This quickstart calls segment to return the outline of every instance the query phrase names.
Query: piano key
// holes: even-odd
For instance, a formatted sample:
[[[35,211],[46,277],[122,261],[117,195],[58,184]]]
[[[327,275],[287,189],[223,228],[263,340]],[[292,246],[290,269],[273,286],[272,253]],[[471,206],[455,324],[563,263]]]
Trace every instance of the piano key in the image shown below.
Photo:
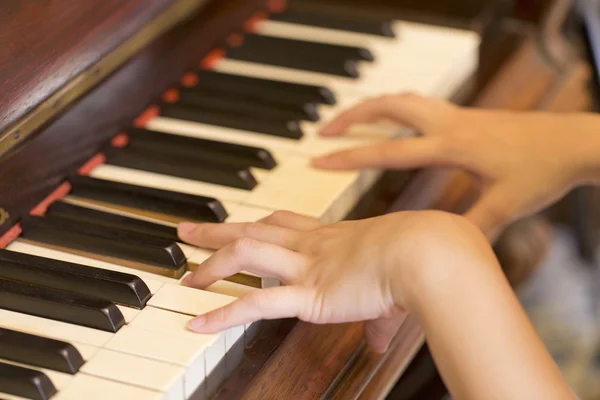
[[[226,112],[210,111],[197,109],[190,107],[177,104],[166,104],[161,107],[160,112],[162,116],[197,122],[217,125],[237,129],[242,129],[249,130],[269,135],[273,135],[290,139],[300,139],[303,135],[299,120],[290,120],[278,121],[262,119],[257,119],[250,116],[234,115]]]
[[[59,372],[51,369],[39,367],[32,364],[22,363],[0,358],[0,363],[3,363],[19,367],[37,371],[47,376],[54,386],[58,392],[70,384],[75,375],[62,372]]]
[[[336,104],[336,99],[335,95],[331,90],[324,86],[304,85],[268,79],[262,79],[238,75],[226,74],[208,70],[202,70],[197,73],[198,79],[194,89],[222,91],[230,93],[235,93],[241,96],[256,96],[271,101],[276,101],[282,104],[294,105],[310,103],[320,103],[330,105]]]
[[[267,54],[272,54],[273,56],[307,58],[317,59],[323,61],[346,60],[361,61],[374,61],[374,57],[368,48],[355,46],[340,45],[293,39],[259,35],[251,33],[244,36],[244,42],[242,46],[228,50],[228,54],[233,54],[231,58],[243,59],[249,61],[253,61],[252,52],[257,52],[256,56],[261,57]],[[241,58],[236,56],[240,54],[246,54],[249,56]]]
[[[178,136],[169,135],[137,128],[133,128],[126,131],[130,139],[129,146],[133,148],[142,148],[158,152],[163,151],[180,154],[186,156],[195,156],[207,161],[213,161],[240,167],[254,167],[264,169],[272,169],[276,167],[277,163],[272,154],[267,150],[257,147],[243,146],[224,142],[209,140],[195,139]]]
[[[83,252],[87,254],[109,259],[122,259],[128,261],[128,265],[134,265],[141,269],[171,277],[181,277],[186,267],[186,259],[181,249],[173,241],[151,236],[134,233],[55,216],[37,217],[29,216],[20,223],[23,229],[22,238],[32,242],[41,243],[74,252]]]
[[[215,293],[186,287],[177,285],[166,284],[154,295],[149,304],[154,307],[189,315],[196,316],[224,306],[236,300],[238,298]],[[224,352],[231,348],[236,341],[243,335],[244,327],[242,326],[230,329],[224,332]]]
[[[388,55],[372,65],[360,64],[361,78],[355,83],[326,74],[319,74],[291,68],[283,68],[270,65],[247,62],[226,58],[217,62],[213,67],[217,71],[240,75],[274,79],[288,82],[321,85],[325,85],[338,96],[349,95],[364,97],[401,91],[414,91],[427,96],[449,97],[467,79],[476,68],[479,39],[476,33],[464,30],[438,27],[414,23],[402,22],[398,24],[402,30],[402,39],[392,44],[376,40],[368,42],[368,47],[377,53]],[[288,29],[291,24],[267,21],[257,27],[266,26],[262,33],[278,37],[292,36],[297,39],[308,39],[321,42],[341,42],[339,34],[329,34],[328,30],[324,30],[324,34],[304,36],[306,29]],[[284,26],[276,29],[268,24],[281,24]],[[308,32],[315,32],[320,28],[308,27]],[[361,44],[359,39],[355,44]],[[454,66],[449,70],[448,65]]]
[[[213,198],[187,195],[165,191],[157,190],[134,184],[129,185],[82,176],[71,176],[70,181],[73,188],[70,195],[74,197],[121,205],[125,207],[137,208],[160,214],[178,215],[186,219],[209,222],[223,222],[227,216],[227,212],[219,201]]]
[[[144,284],[148,287],[151,293],[155,293],[165,282],[178,282],[175,279],[149,273],[142,271],[138,271],[131,268],[86,257],[56,250],[24,242],[21,240],[16,240],[7,247],[7,250],[20,253],[78,264],[109,271],[114,271],[128,274],[132,274],[143,280]]]
[[[86,207],[68,203],[63,201],[58,201],[49,206],[46,212],[45,216],[56,216],[69,219],[96,224],[119,229],[167,239],[175,242],[179,240],[176,227],[146,221],[136,218],[127,217],[113,213],[105,212]]]
[[[141,279],[133,275],[49,259],[6,250],[0,250],[0,278],[9,279],[71,292],[94,297],[113,302],[139,308],[143,308],[151,295],[149,289]]]
[[[142,400],[162,400],[165,398],[163,393],[117,382],[83,374],[79,374],[71,380],[69,385],[55,396],[52,400],[96,400],[113,399]]]
[[[159,333],[173,338],[173,340],[187,340],[196,342],[199,346],[206,345],[208,339],[210,344],[205,350],[205,373],[207,376],[212,372],[219,362],[225,355],[225,338],[223,334],[202,335],[193,332],[187,329],[187,324],[191,318],[190,316],[160,309],[152,307],[147,307],[128,325],[133,328]]]
[[[101,349],[89,360],[82,366],[81,373],[97,377],[143,388],[163,393],[166,399],[180,400],[184,400],[184,371],[181,367],[157,361],[128,354],[121,353],[110,350]]]
[[[0,358],[25,364],[30,364],[39,367],[70,374],[75,374],[84,363],[83,357],[75,347],[69,343],[8,329],[0,328]]]
[[[324,10],[307,10],[300,7],[295,7],[293,2],[288,9],[282,13],[275,13],[270,16],[270,20],[321,27],[339,30],[356,32],[390,38],[394,38],[396,35],[393,24],[390,20],[378,19],[362,15],[358,18],[331,12],[324,12]]]
[[[187,157],[183,154],[171,153],[166,151],[160,152],[139,148],[132,148],[128,146],[124,148],[109,148],[105,153],[108,165],[112,165],[136,169],[205,182],[247,190],[251,190],[257,185],[257,181],[248,167],[238,167],[225,165],[221,163],[207,162],[191,157]]]
[[[216,185],[114,166],[104,165],[97,168],[91,173],[93,177],[130,184],[144,182],[144,185],[153,188],[204,196],[211,196],[245,205],[275,210],[285,209],[330,221],[333,217],[337,221],[340,217],[349,211],[356,196],[362,194],[367,188],[356,187],[358,172],[354,171],[332,172],[313,169],[307,160],[300,158],[281,154],[279,166],[272,172],[256,174],[260,184],[251,192]]]
[[[91,346],[96,348],[101,347],[113,336],[113,333],[101,330],[51,319],[36,316],[8,310],[0,309],[0,315],[3,327],[32,334],[51,338],[59,340]],[[78,345],[78,349],[86,359],[85,354]]]
[[[117,352],[130,354],[176,365],[185,368],[184,383],[185,398],[189,398],[206,378],[204,351],[212,345],[213,337],[205,335],[198,335],[192,340],[179,338],[175,341],[169,336],[155,332],[133,328],[127,326],[118,331],[111,340],[107,343],[106,348]]]
[[[211,110],[254,117],[269,120],[280,120],[284,121],[301,120],[318,121],[320,118],[317,104],[304,102],[296,104],[283,103],[279,101],[275,101],[264,98],[260,92],[250,95],[241,95],[233,91],[227,92],[220,90],[203,89],[195,88],[191,89],[187,88],[182,88],[180,92],[179,100],[175,103],[203,110]]]
[[[40,400],[46,400],[51,398],[57,391],[50,379],[42,372],[35,370],[0,362],[0,392],[3,392],[31,399]]]
[[[240,298],[254,290],[258,290],[250,286],[243,285],[228,281],[224,280],[216,282],[210,286],[205,289],[207,291],[225,295]]]
[[[110,332],[115,332],[125,324],[123,315],[113,303],[103,300],[72,293],[10,280],[0,279],[0,308],[8,310],[80,325]]]
[[[270,48],[268,44],[259,44],[264,47],[249,45],[247,41],[243,46],[231,49],[227,52],[227,59],[264,64],[307,71],[317,73],[332,75],[353,80],[359,78],[359,74],[358,64],[356,60],[343,57],[327,56],[324,54],[315,55],[298,53],[294,54],[291,49],[284,51],[280,48],[275,47]]]

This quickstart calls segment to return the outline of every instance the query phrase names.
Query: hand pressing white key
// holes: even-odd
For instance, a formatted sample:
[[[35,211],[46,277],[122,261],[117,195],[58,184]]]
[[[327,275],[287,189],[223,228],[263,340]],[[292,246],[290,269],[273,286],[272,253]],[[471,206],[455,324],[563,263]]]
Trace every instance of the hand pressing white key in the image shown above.
[[[178,232],[184,241],[203,247],[219,250],[184,280],[183,284],[201,289],[243,270],[279,279],[284,286],[253,291],[226,306],[199,316],[189,322],[188,328],[199,333],[214,333],[259,320],[293,317],[316,324],[365,321],[365,338],[375,351],[384,352],[409,311],[420,321],[439,369],[453,396],[465,399],[485,398],[492,392],[498,398],[531,399],[572,399],[572,393],[533,329],[504,276],[484,235],[464,218],[439,211],[397,213],[365,220],[323,225],[314,219],[290,213],[277,213],[257,223],[225,224],[181,224]]]

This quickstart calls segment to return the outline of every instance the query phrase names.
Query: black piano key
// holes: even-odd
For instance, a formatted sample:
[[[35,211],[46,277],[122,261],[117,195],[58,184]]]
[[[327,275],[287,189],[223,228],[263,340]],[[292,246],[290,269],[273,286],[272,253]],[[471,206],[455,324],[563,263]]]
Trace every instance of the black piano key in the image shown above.
[[[266,134],[292,139],[299,139],[303,137],[303,133],[299,121],[272,121],[257,119],[252,117],[236,115],[232,115],[226,112],[206,111],[180,105],[176,104],[165,104],[161,109],[162,116],[176,119],[197,122],[212,125],[216,125],[234,129],[243,130]]]
[[[56,202],[47,208],[46,216],[56,216],[69,219],[96,224],[118,229],[157,237],[177,242],[179,239],[177,232],[177,228],[171,226],[160,224],[120,215],[79,206],[63,202]],[[0,260],[2,259],[0,252]]]
[[[16,281],[0,279],[0,308],[17,312],[74,324],[110,332],[117,332],[125,323],[124,317],[115,304],[104,300],[74,293]]]
[[[231,49],[226,56],[231,59],[282,67],[302,70],[338,76],[353,79],[359,78],[359,72],[357,63],[355,60],[338,57],[326,57],[323,55],[307,55],[296,53],[292,53],[276,47],[274,48],[244,45],[240,47]]]
[[[292,6],[282,13],[276,13],[270,16],[271,20],[312,26],[374,35],[391,38],[396,37],[393,27],[393,22],[389,20],[377,19],[363,15],[359,18],[325,11],[323,9],[311,11]]]
[[[249,168],[230,167],[221,163],[205,162],[193,157],[186,157],[181,154],[166,151],[156,152],[138,148],[131,148],[127,147],[121,148],[110,148],[104,152],[106,159],[106,164],[166,175],[246,190],[251,190],[259,184]]]
[[[282,57],[298,57],[334,61],[374,61],[374,56],[368,48],[323,43],[253,34],[249,34],[244,37],[244,43],[241,47],[234,48],[227,53],[229,57],[231,52],[236,53],[251,54],[250,51],[261,51],[268,53],[277,54]]]
[[[85,363],[79,351],[72,344],[61,341],[7,329],[0,328],[0,358],[20,363],[70,374],[74,374],[79,371],[80,367]]]
[[[198,84],[193,88],[204,89],[218,90],[237,93],[241,95],[253,96],[254,95],[270,100],[293,105],[307,103],[318,103],[332,105],[336,104],[337,100],[333,92],[328,88],[321,86],[316,86],[259,78],[228,74],[215,71],[203,70],[198,72]]]
[[[143,308],[151,296],[149,288],[139,277],[129,274],[82,265],[15,252],[0,249],[0,278],[16,280],[29,283],[77,293],[137,308]]]
[[[317,103],[331,105],[337,104],[337,100],[333,92],[328,88],[321,86],[316,86],[258,78],[234,75],[208,70],[198,71],[198,82],[194,89],[220,91],[234,93],[243,96],[251,97],[256,96],[263,99],[289,105],[296,105],[310,103]]]
[[[136,128],[125,131],[130,139],[128,147],[144,149],[148,151],[158,152],[163,151],[178,154],[189,158],[196,157],[203,161],[218,163],[239,167],[253,167],[270,170],[276,167],[277,163],[272,154],[264,149],[236,144],[163,133]]]
[[[149,188],[76,175],[69,178],[72,188],[71,195],[73,196],[101,202],[163,214],[175,216],[190,220],[210,222],[224,222],[228,215],[220,201],[212,198]]]
[[[225,92],[217,90],[195,88],[191,89],[184,88],[180,90],[180,97],[176,104],[198,108],[248,116],[253,116],[259,118],[281,120],[301,120],[318,121],[320,118],[318,108],[315,103],[306,103],[294,105],[281,104],[275,101],[271,101],[264,99],[257,95],[252,96],[229,92]]]
[[[58,392],[49,378],[42,372],[35,370],[0,362],[0,392],[6,393],[12,395],[34,400],[48,400]]]
[[[131,261],[153,267],[163,275],[179,275],[184,272],[186,265],[186,258],[179,246],[171,240],[116,229],[55,216],[39,217],[28,216],[21,223],[23,231],[21,237],[28,240],[47,244]]]

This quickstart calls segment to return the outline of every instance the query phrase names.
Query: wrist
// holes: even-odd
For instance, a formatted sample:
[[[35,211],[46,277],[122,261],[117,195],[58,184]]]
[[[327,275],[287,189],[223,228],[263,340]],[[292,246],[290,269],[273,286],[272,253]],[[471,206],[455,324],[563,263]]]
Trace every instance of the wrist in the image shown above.
[[[443,288],[456,283],[465,274],[465,270],[483,263],[492,264],[497,264],[494,254],[488,241],[478,228],[461,216],[435,211],[427,211],[428,218],[420,218],[420,226],[412,232],[411,243],[400,251],[396,260],[392,281],[392,288],[396,306],[418,314],[418,310]]]
[[[570,143],[565,145],[566,161],[573,170],[572,175],[574,185],[580,185],[598,183],[600,182],[600,117],[592,114],[575,114],[570,121],[568,130],[564,133],[565,137]],[[569,147],[574,150],[568,151]]]

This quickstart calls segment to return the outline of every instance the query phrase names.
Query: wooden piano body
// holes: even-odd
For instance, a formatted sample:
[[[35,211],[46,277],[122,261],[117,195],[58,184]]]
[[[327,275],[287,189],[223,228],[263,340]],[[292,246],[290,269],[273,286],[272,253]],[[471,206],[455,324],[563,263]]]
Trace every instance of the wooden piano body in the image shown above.
[[[212,49],[222,46],[231,33],[240,33],[241,28],[269,6],[277,8],[282,3],[256,0],[203,1],[199,0],[181,0],[58,2],[15,1],[0,7],[0,188],[0,236],[5,235],[18,221],[122,130],[153,104],[187,72],[194,69]],[[220,365],[196,392],[193,398],[236,399],[384,398],[423,344],[424,338],[417,321],[408,315],[388,353],[381,355],[371,354],[362,341],[362,324],[316,326],[292,320],[262,322],[247,332],[245,341],[238,342],[227,364]],[[580,85],[586,78],[586,68],[579,63],[560,69],[548,68],[537,47],[525,36],[483,89],[476,86],[471,63],[460,70],[466,73],[460,90],[452,90],[454,101],[482,106],[524,109],[541,107],[562,110],[575,104],[569,99],[580,96]],[[470,182],[462,175],[450,171],[425,171],[417,173],[386,173],[368,187],[368,193],[346,204],[347,218],[359,218],[399,209],[438,208],[459,212],[474,197]],[[515,83],[515,74],[524,75],[523,80],[534,87],[505,88],[505,74]]]

